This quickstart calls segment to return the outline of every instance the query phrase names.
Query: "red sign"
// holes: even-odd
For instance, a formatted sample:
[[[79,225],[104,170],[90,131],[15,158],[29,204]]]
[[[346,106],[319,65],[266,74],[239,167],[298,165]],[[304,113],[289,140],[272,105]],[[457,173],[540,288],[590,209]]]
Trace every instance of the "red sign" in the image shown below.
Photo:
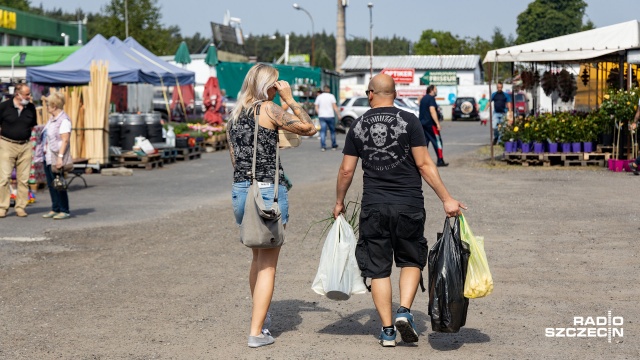
[[[407,84],[413,83],[414,81],[415,69],[411,68],[392,68],[388,69],[384,69],[380,72],[391,76],[396,83]]]

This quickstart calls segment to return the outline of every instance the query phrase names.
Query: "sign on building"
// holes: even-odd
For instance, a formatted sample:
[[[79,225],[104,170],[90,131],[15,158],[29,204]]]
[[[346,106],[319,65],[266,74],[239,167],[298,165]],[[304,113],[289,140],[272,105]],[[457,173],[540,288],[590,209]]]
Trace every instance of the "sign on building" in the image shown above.
[[[415,71],[415,69],[411,68],[386,68],[381,71],[381,73],[391,76],[395,82],[395,83],[400,84],[409,84],[413,83]]]
[[[310,58],[309,54],[290,54],[288,60],[288,65],[309,66],[310,64]]]
[[[426,85],[458,85],[457,74],[455,71],[426,71],[424,75],[421,79],[421,82]]]

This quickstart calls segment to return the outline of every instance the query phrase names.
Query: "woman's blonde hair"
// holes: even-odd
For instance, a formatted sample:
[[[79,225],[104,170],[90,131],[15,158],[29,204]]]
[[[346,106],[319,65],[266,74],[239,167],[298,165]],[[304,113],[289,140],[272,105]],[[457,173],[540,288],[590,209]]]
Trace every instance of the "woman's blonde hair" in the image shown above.
[[[232,113],[232,118],[235,122],[245,110],[250,114],[252,113],[255,105],[263,101],[268,100],[268,95],[267,91],[274,85],[278,78],[279,74],[277,70],[273,67],[265,64],[256,64],[250,69],[245,78],[238,97],[237,103]]]
[[[46,100],[49,105],[53,106],[57,109],[59,109],[63,110],[65,102],[65,98],[64,95],[59,92],[54,92],[56,93],[51,93],[47,98],[46,96]]]

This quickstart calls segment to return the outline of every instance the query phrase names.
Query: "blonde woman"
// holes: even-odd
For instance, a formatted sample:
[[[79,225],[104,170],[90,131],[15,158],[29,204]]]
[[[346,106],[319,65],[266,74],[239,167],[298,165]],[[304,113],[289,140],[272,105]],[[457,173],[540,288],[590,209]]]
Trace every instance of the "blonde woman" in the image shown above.
[[[42,135],[42,144],[44,152],[44,166],[47,184],[50,194],[53,209],[42,217],[47,218],[51,218],[55,220],[62,220],[70,218],[69,201],[66,189],[62,191],[54,189],[53,182],[56,174],[62,170],[64,166],[70,162],[70,145],[71,121],[63,109],[65,101],[64,96],[60,93],[52,93],[46,100],[47,110],[51,116],[44,129]]]
[[[252,167],[255,121],[257,116],[259,125],[258,134],[258,149],[255,176],[258,182],[263,183],[261,187],[262,195],[268,208],[273,204],[275,171],[275,163],[278,129],[284,129],[303,136],[311,136],[317,132],[309,116],[293,98],[290,86],[286,81],[278,81],[278,71],[269,65],[257,64],[251,68],[246,76],[230,120],[227,126],[227,135],[231,159],[234,170],[234,181],[232,191],[233,208],[237,224],[241,225],[244,213],[244,206],[250,183],[249,173]],[[267,328],[270,319],[267,315],[273,294],[276,269],[280,248],[252,249],[253,257],[250,268],[249,283],[253,301],[253,306],[248,346],[253,348],[272,344],[274,340]],[[281,211],[283,225],[288,221],[288,198],[282,165],[280,162],[279,173],[278,204]],[[273,102],[276,94],[280,95],[282,101],[290,107],[294,114],[287,113],[278,105]]]

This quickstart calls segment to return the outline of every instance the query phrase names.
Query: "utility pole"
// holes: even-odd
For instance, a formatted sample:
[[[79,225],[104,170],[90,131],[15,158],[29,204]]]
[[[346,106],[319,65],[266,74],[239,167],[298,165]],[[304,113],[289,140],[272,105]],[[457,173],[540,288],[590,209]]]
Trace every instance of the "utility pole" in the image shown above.
[[[125,13],[125,38],[128,38],[129,36],[128,11],[128,4],[127,0],[124,1]]]
[[[341,66],[344,62],[346,58],[346,41],[345,37],[346,31],[346,8],[348,4],[348,0],[338,0],[337,24],[336,39],[336,60],[335,64],[337,72],[342,72]]]

